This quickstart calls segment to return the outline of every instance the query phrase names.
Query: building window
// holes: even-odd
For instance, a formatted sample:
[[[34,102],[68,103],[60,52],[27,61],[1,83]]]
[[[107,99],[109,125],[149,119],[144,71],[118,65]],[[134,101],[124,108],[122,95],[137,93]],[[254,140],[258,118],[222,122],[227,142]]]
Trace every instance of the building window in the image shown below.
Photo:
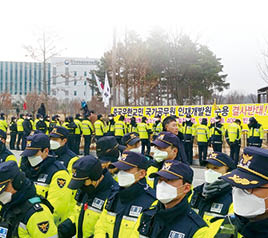
[[[77,81],[75,79],[74,81],[74,86],[78,85],[77,84]]]
[[[84,85],[86,85],[86,83],[88,82],[84,81]]]
[[[74,91],[74,96],[77,96],[77,91]]]
[[[53,79],[53,85],[56,85],[56,79],[57,75],[56,77],[57,72],[57,68],[55,67],[53,67],[53,77],[52,75]]]
[[[30,62],[29,67],[29,92],[33,91],[32,90],[32,65]]]
[[[87,72],[85,70],[84,75],[85,76],[87,76]]]
[[[13,92],[13,64],[11,61],[10,66],[10,90],[9,91],[12,96]]]
[[[65,86],[68,86],[69,84],[69,68],[67,67],[65,67]]]
[[[74,71],[74,76],[77,76],[77,71]]]
[[[65,96],[69,96],[69,91],[66,90],[65,92]]]

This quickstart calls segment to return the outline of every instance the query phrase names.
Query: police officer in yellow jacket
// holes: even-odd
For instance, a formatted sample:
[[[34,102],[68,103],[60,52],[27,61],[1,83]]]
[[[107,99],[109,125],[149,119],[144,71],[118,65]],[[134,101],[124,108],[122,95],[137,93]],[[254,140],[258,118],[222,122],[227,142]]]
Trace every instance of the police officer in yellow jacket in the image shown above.
[[[55,153],[57,160],[65,166],[70,174],[72,173],[72,166],[75,161],[79,158],[74,152],[70,150],[67,143],[68,139],[69,131],[65,128],[60,126],[56,126],[52,131],[49,136],[50,136],[50,150],[51,150]]]
[[[225,130],[224,132],[224,127],[221,122],[221,116],[219,115],[217,115],[215,119],[215,123],[212,123],[209,128],[210,128],[210,135],[209,144],[210,142],[212,146],[214,151],[221,152],[222,152],[222,147],[224,136]]]
[[[76,114],[74,121],[74,123],[75,123],[77,127],[75,129],[75,144],[74,148],[75,150],[74,152],[78,155],[81,153],[79,152],[81,139],[82,129],[82,118],[80,114]]]
[[[258,121],[253,117],[252,116],[249,120],[248,128],[249,128],[247,140],[247,146],[251,146],[262,147],[262,143],[264,138],[264,134],[263,127],[260,123],[259,125]]]
[[[187,157],[189,164],[192,164],[193,156],[193,144],[195,132],[195,126],[193,122],[191,120],[191,116],[192,115],[188,114],[186,116],[186,121],[182,123],[184,124],[182,126],[183,140],[184,146]]]
[[[217,218],[210,226],[210,235],[207,237],[224,238],[257,238],[268,237],[268,205],[267,201],[268,195],[268,151],[265,149],[254,147],[246,147],[244,150],[237,168],[230,173],[225,174],[221,178],[232,185],[233,189],[232,195],[233,197],[234,215],[230,215],[223,218]]]
[[[2,206],[0,213],[0,237],[11,238],[15,237],[26,238],[57,238],[57,229],[54,223],[52,214],[49,208],[51,208],[48,202],[37,196],[35,188],[32,182],[28,179],[25,176],[19,169],[17,165],[14,161],[9,161],[0,164],[0,202]]]
[[[0,163],[12,160],[12,161],[16,161],[17,163],[17,160],[13,153],[6,148],[6,140],[7,136],[5,131],[0,130]]]
[[[23,137],[23,133],[24,129],[23,128],[24,114],[20,114],[20,118],[17,121],[17,130],[18,134],[17,143],[16,149],[19,150],[20,150],[20,145]]]
[[[155,238],[203,238],[207,237],[208,231],[208,227],[201,217],[196,214],[190,207],[188,200],[189,193],[191,193],[191,185],[193,178],[193,170],[187,165],[178,161],[174,160],[171,161],[167,160],[160,171],[149,176],[154,177],[159,177],[156,189],[156,196],[159,201],[149,208],[144,210],[130,238],[140,238],[138,237]]]
[[[227,128],[225,133],[225,137],[227,142],[230,147],[230,156],[234,161],[237,166],[238,163],[240,150],[241,144],[241,136],[242,132],[241,127],[241,121],[238,119],[236,119],[233,123],[229,124]]]
[[[200,166],[201,166],[205,165],[204,161],[205,161],[207,157],[208,143],[210,136],[209,127],[208,129],[207,122],[207,118],[203,118],[201,124],[196,127],[196,135],[198,147],[199,157],[199,162]]]
[[[71,190],[78,190],[76,198],[77,204],[73,212],[72,211],[72,216],[62,223],[59,227],[59,238],[64,237],[65,238],[72,237],[76,234],[76,238],[89,237],[93,237],[95,229],[95,225],[99,218],[104,206],[106,199],[110,196],[112,192],[118,189],[118,185],[107,170],[103,170],[100,161],[94,157],[90,155],[78,159],[73,165],[73,173],[71,181],[68,186]]]
[[[54,208],[54,213],[53,213],[55,224],[58,225],[67,218],[69,210],[69,206],[73,198],[71,190],[67,188],[67,184],[68,184],[70,180],[70,176],[67,171],[64,165],[57,161],[55,157],[49,155],[50,143],[49,137],[43,133],[39,133],[34,135],[27,138],[27,146],[22,154],[21,169],[31,181],[33,181],[36,187],[37,194],[42,196],[46,198],[51,204]]]
[[[137,125],[136,120],[135,116],[134,118],[133,116],[130,120],[130,123],[128,125],[128,131],[129,133],[134,132],[138,133]]]
[[[150,135],[152,132],[147,123],[147,119],[146,117],[142,117],[142,120],[140,124],[139,122],[137,127],[139,135],[139,136],[141,140],[142,144],[142,154],[146,154],[149,155],[150,153],[151,146],[150,145]],[[145,146],[146,148],[146,153],[145,150]]]
[[[107,124],[106,131],[105,135],[108,136],[114,136],[115,127],[114,114],[109,114],[108,117],[109,120]]]
[[[103,121],[103,117],[100,113],[97,117],[97,121],[94,122],[95,134],[95,136],[96,140],[100,139],[103,135],[104,137],[105,129],[105,125]]]
[[[85,114],[84,116],[84,120],[82,122],[82,131],[84,139],[84,155],[89,155],[90,147],[91,143],[91,139],[94,133],[94,128],[92,122],[90,120],[90,114]]]
[[[205,179],[205,183],[194,188],[193,194],[191,198],[191,206],[209,225],[212,218],[216,217],[220,217],[224,216],[228,214],[233,214],[232,193],[232,188],[230,184],[219,178],[224,174],[231,171],[236,167],[232,159],[227,155],[223,153],[219,152],[212,152],[206,161]]]
[[[152,138],[153,140],[157,137],[159,133],[163,131],[163,126],[161,120],[161,115],[157,115],[155,118],[155,121],[152,127],[153,134],[153,138]]]
[[[147,160],[143,154],[127,151],[122,154],[122,158],[117,162],[111,164],[110,166],[114,168],[115,167],[119,169],[118,178],[120,189],[116,191],[109,197],[104,209],[95,227],[95,231],[94,238],[125,238],[130,236],[133,231],[136,221],[143,210],[150,207],[155,200],[155,193],[148,185],[145,180],[147,165]]]
[[[1,113],[0,116],[0,129],[4,131],[5,132],[7,132],[8,126],[7,122],[5,118],[5,114],[3,113]]]
[[[126,125],[124,121],[125,119],[123,115],[122,114],[119,118],[119,119],[116,123],[115,121],[114,130],[114,134],[119,144],[123,143],[122,142],[122,140],[121,142],[123,136],[127,133],[127,130]]]

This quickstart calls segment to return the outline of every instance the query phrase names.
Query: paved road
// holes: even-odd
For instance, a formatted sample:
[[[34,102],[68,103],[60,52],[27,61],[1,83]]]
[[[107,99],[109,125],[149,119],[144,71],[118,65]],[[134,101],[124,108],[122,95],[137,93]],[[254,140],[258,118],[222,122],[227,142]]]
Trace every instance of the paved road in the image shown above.
[[[197,166],[194,166],[192,167],[194,171],[194,179],[193,183],[194,187],[203,183],[204,181],[204,169]],[[20,155],[22,152],[23,151],[12,150],[12,151],[16,157],[19,162]],[[95,152],[93,155],[95,156]]]

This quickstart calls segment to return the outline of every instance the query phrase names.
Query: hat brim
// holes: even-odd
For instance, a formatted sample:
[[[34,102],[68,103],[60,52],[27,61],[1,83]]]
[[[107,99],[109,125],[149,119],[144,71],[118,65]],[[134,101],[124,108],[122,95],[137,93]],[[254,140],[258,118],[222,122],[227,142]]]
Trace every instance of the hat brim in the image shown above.
[[[116,161],[118,162],[111,163],[109,166],[109,168],[118,168],[120,170],[128,170],[133,168],[136,166],[132,166],[127,164],[120,161]]]
[[[156,140],[151,143],[151,144],[161,148],[166,148],[170,146],[170,145],[162,141]]]
[[[178,176],[175,175],[163,170],[161,170],[155,173],[150,174],[149,177],[152,178],[161,177],[172,180],[182,179],[182,177]]]
[[[52,133],[51,133],[49,136],[53,138],[59,138],[64,137],[58,134]]]
[[[268,184],[268,180],[261,178],[261,177],[250,172],[245,169],[241,168],[236,168],[238,169],[234,169],[233,171],[222,176],[220,178],[231,184],[232,186],[237,187],[243,189],[249,189],[259,187],[265,184]]]
[[[85,181],[86,180],[79,180],[71,179],[69,185],[68,183],[68,188],[74,190],[78,189],[82,187]]]
[[[137,137],[135,138],[134,138],[127,143],[128,144],[131,146],[132,146],[141,140],[139,139],[141,138]]]
[[[218,161],[211,159],[207,159],[209,160],[204,161],[204,164],[208,164],[207,163],[220,167],[224,166],[224,164],[223,164]]]
[[[38,151],[40,149],[25,149],[21,154],[21,156],[26,157],[34,156]]]

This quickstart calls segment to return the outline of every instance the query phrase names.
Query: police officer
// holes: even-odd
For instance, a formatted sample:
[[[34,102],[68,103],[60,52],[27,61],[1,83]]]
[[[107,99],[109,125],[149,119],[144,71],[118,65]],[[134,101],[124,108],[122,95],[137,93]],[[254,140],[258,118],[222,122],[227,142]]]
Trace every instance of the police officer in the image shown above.
[[[33,128],[34,132],[36,129],[36,125],[38,122],[41,116],[42,115],[37,113],[36,116],[36,118],[33,123]]]
[[[31,181],[25,177],[25,176],[19,169],[16,162],[12,161],[8,161],[0,164],[0,202],[2,206],[0,214],[0,236],[9,238],[16,237],[40,238],[57,237],[57,229],[54,223],[52,214],[49,208],[52,206],[46,205],[48,203],[43,200],[43,201],[37,196],[35,187]]]
[[[230,147],[230,156],[234,161],[237,166],[238,163],[240,150],[241,144],[241,133],[242,135],[241,126],[241,121],[238,119],[236,119],[233,123],[229,124],[226,130],[225,134],[226,140],[228,144]]]
[[[27,138],[27,146],[22,154],[21,167],[22,170],[30,180],[34,182],[38,194],[46,198],[51,204],[54,208],[54,213],[53,213],[55,224],[58,225],[67,218],[69,210],[69,205],[72,200],[72,191],[66,187],[70,180],[70,176],[67,171],[64,165],[63,165],[53,157],[49,155],[50,143],[49,137],[43,133],[39,133],[34,135]]]
[[[260,124],[258,122],[254,117],[251,117],[249,120],[248,128],[249,128],[247,140],[247,146],[252,146],[261,147],[262,145],[263,140],[264,136],[263,126]]]
[[[192,164],[193,156],[193,143],[194,139],[195,131],[194,123],[191,120],[191,116],[192,115],[188,114],[186,116],[186,120],[187,121],[183,122],[183,140],[185,151],[189,164]]]
[[[56,155],[57,160],[61,162],[67,169],[70,174],[71,174],[72,170],[72,166],[75,161],[79,158],[74,152],[69,149],[67,141],[68,141],[68,137],[69,133],[67,129],[63,127],[57,126],[56,125],[52,131],[49,136],[50,136],[50,150],[52,150]]]
[[[215,217],[223,216],[233,213],[232,194],[232,188],[230,184],[219,178],[224,174],[231,171],[236,167],[232,159],[227,155],[223,153],[219,152],[212,152],[206,161],[205,179],[205,183],[194,188],[194,192],[191,201],[191,207],[205,220],[207,224],[210,224],[211,219]]]
[[[74,123],[75,123],[77,127],[75,129],[75,148],[74,146],[75,151],[74,151],[78,156],[80,152],[79,153],[81,139],[82,129],[82,123],[81,121],[82,119],[80,114],[76,114],[74,121]]]
[[[209,127],[208,129],[207,122],[207,118],[203,118],[200,125],[197,126],[196,131],[196,135],[198,147],[199,157],[199,162],[200,166],[202,166],[206,163],[203,162],[205,161],[207,157],[208,143],[210,136]]]
[[[46,134],[47,130],[48,130],[47,125],[44,118],[42,117],[44,116],[40,116],[39,119],[39,120],[36,124],[36,130],[37,130],[45,134]]]
[[[186,159],[185,160],[181,160],[181,158],[179,154],[179,149],[180,149],[179,145],[180,141],[178,137],[170,132],[166,132],[162,131],[159,135],[152,143],[154,147],[153,152],[153,157],[154,161],[152,162],[150,167],[148,169],[147,173],[148,175],[147,180],[149,185],[154,188],[156,184],[157,181],[152,178],[150,178],[150,174],[159,171],[162,167],[165,160],[176,160],[181,161],[184,163],[188,163]]]
[[[155,120],[155,121],[152,128],[153,128],[153,139],[154,141],[157,137],[159,133],[163,131],[163,126],[161,122],[161,115],[156,115]]]
[[[71,190],[78,190],[76,198],[77,204],[73,212],[71,217],[64,222],[59,226],[59,237],[65,237],[63,238],[73,237],[76,232],[76,237],[80,238],[85,237],[93,237],[95,229],[95,225],[99,218],[104,206],[106,199],[110,196],[112,192],[118,189],[118,185],[107,170],[103,170],[100,161],[93,156],[89,155],[81,158],[73,164],[73,173],[71,181],[68,186]]]
[[[17,162],[17,160],[13,153],[7,149],[5,143],[6,145],[6,139],[7,137],[6,132],[5,132],[2,130],[0,130],[0,163],[7,161],[8,161],[12,160]]]
[[[15,150],[15,146],[17,134],[17,128],[16,117],[11,117],[11,121],[9,126],[10,132],[10,148],[11,150]]]
[[[75,131],[77,127],[77,125],[76,125],[72,116],[69,116],[68,119],[68,124],[67,122],[66,126],[69,132],[68,141],[67,140],[68,146],[70,149],[71,150],[75,153],[76,148],[75,145],[76,147],[75,137],[76,139],[75,135]]]
[[[123,136],[127,133],[127,130],[126,125],[124,121],[125,119],[123,115],[122,114],[119,118],[119,120],[115,123],[114,128],[114,134],[119,144],[123,143],[122,142],[122,140],[121,142]]]
[[[136,228],[131,237],[129,238],[137,238],[141,237],[156,238],[172,237],[199,238],[205,237],[208,233],[208,228],[202,218],[195,213],[190,207],[188,201],[188,197],[191,191],[191,186],[193,178],[193,170],[188,165],[175,160],[167,160],[160,171],[149,176],[154,177],[158,177],[158,183],[156,189],[156,196],[159,202],[143,212],[139,223],[136,224]]]
[[[92,122],[90,120],[90,114],[85,114],[84,119],[82,122],[82,131],[84,139],[84,155],[89,155],[90,148],[92,135],[94,134],[94,128]]]
[[[215,119],[215,123],[212,123],[209,128],[210,130],[210,135],[209,144],[210,142],[212,146],[214,151],[217,152],[222,152],[222,146],[224,135],[224,127],[221,123],[221,116],[219,115],[217,115]]]
[[[97,117],[97,122],[96,120],[94,124],[95,130],[95,136],[96,140],[100,139],[103,135],[104,136],[105,129],[105,125],[103,121],[103,117],[100,113]]]
[[[233,189],[232,195],[233,197],[234,215],[230,215],[216,220],[211,225],[209,237],[215,237],[219,238],[224,237],[229,237],[238,238],[236,237],[250,238],[257,237],[255,238],[268,237],[268,206],[267,202],[268,192],[268,151],[264,149],[255,147],[246,147],[244,150],[237,168],[230,173],[225,174],[221,178],[232,185]]]
[[[8,126],[7,122],[5,118],[5,114],[4,113],[0,113],[0,129],[6,132],[7,132]]]
[[[18,136],[16,149],[19,150],[20,150],[20,144],[22,140],[23,136],[23,128],[24,114],[20,114],[20,117],[17,122],[17,128]]]
[[[151,146],[150,145],[150,135],[152,132],[147,123],[147,119],[146,117],[142,117],[142,120],[140,124],[139,122],[137,127],[139,135],[139,136],[141,140],[142,146],[142,154],[145,154],[149,155],[150,153]],[[145,150],[145,146],[146,148],[146,153]]]
[[[135,132],[131,132],[133,133],[128,133],[123,136],[122,140],[122,144],[126,146],[126,151],[132,151],[137,153],[141,153],[141,141],[139,137],[139,134]]]
[[[114,114],[110,114],[109,116],[108,114],[108,118],[109,120],[107,124],[106,131],[106,136],[114,136],[115,127]]]
[[[186,155],[184,147],[182,142],[183,138],[183,136],[181,132],[179,132],[178,121],[177,123],[176,117],[172,116],[169,116],[165,118],[162,123],[163,125],[163,131],[169,132],[175,135],[179,138],[179,142],[178,146],[179,150],[179,156],[181,161],[186,162],[187,160],[187,155]]]
[[[127,151],[122,154],[122,158],[118,161],[111,164],[110,167],[118,169],[118,181],[120,189],[116,191],[109,197],[105,207],[95,227],[95,231],[94,238],[104,238],[108,237],[113,238],[124,238],[130,236],[134,228],[136,221],[143,210],[150,207],[155,200],[155,192],[147,185],[145,177],[148,164],[144,155],[129,151]]]
[[[137,125],[136,120],[135,116],[134,118],[133,116],[130,120],[130,122],[128,126],[128,131],[129,133],[134,132],[138,133]]]
[[[60,126],[59,117],[58,115],[54,115],[53,114],[52,119],[49,125],[49,133],[51,133],[51,131],[52,131],[54,127],[59,126]]]
[[[109,166],[111,162],[116,162],[120,156],[120,150],[123,150],[124,148],[118,144],[118,143],[115,137],[113,136],[105,136],[101,138],[96,142],[96,153],[98,158],[101,162],[102,163],[102,167],[105,168],[109,169],[110,173],[115,176],[116,176],[117,169],[110,169]]]
[[[32,124],[30,120],[30,116],[31,115],[27,114],[25,119],[24,120],[22,124],[23,128],[22,146],[22,150],[24,150],[26,146],[26,139],[30,134],[32,130]]]

